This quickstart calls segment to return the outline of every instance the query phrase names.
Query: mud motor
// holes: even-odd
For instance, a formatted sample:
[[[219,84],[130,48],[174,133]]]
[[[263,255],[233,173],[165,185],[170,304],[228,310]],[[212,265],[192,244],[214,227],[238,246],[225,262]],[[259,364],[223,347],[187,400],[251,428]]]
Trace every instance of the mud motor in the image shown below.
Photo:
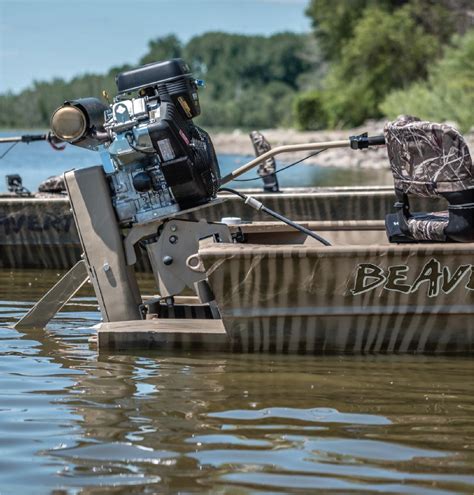
[[[200,114],[198,91],[199,82],[194,79],[187,64],[181,58],[154,63],[121,73],[116,76],[118,94],[111,105],[106,105],[98,98],[85,98],[68,101],[54,112],[51,121],[52,130],[57,137],[72,144],[101,152],[103,164],[111,190],[112,201],[118,220],[122,226],[145,223],[172,215],[184,210],[208,203],[215,197],[219,186],[220,172],[213,145],[208,134],[193,123],[192,119]]]
[[[208,277],[211,272],[198,253],[207,246],[247,242],[238,225],[209,221],[204,207],[222,202],[232,193],[247,205],[286,224],[326,246],[331,243],[312,230],[294,222],[264,205],[257,199],[242,192],[223,186],[280,153],[303,151],[320,152],[330,148],[345,147],[363,148],[375,144],[383,144],[384,136],[373,138],[365,135],[340,141],[281,146],[270,150],[268,146],[256,147],[257,157],[221,178],[214,149],[208,134],[193,123],[193,119],[200,114],[198,83],[193,77],[188,66],[179,58],[150,64],[118,74],[116,78],[118,93],[109,106],[95,97],[68,101],[54,112],[51,119],[51,127],[55,137],[74,145],[98,151],[102,158],[102,165],[66,171],[64,180],[83,253],[79,261],[17,324],[18,328],[43,327],[88,279],[93,285],[104,323],[128,322],[124,328],[145,328],[146,320],[178,319],[190,314],[201,314],[200,318],[220,320],[222,316]],[[147,265],[155,278],[157,292],[148,296],[142,296],[136,273]],[[182,296],[185,291],[191,291],[195,296]],[[217,198],[218,190],[225,194]]]

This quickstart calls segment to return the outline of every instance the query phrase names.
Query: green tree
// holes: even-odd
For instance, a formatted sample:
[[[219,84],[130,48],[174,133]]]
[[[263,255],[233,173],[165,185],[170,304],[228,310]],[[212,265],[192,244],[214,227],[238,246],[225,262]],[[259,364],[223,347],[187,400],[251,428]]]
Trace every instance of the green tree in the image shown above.
[[[148,44],[148,52],[140,60],[140,64],[145,64],[153,62],[162,61],[174,58],[178,58],[182,56],[182,45],[180,40],[174,35],[167,35],[169,36],[160,37],[150,41]]]
[[[331,60],[337,59],[341,56],[342,50],[347,41],[352,38],[354,30],[359,21],[364,14],[366,8],[370,9],[374,8],[385,9],[390,11],[395,7],[405,4],[407,0],[392,1],[388,0],[311,0],[306,10],[306,14],[311,20],[315,35],[321,47],[322,52],[325,58]]]
[[[327,115],[326,115],[323,103],[323,92],[316,90],[298,94],[294,100],[294,113],[296,125],[301,130],[317,130],[325,128],[327,125]]]
[[[388,118],[394,118],[400,114],[412,114],[424,119],[438,121],[450,120],[457,122],[463,132],[474,126],[474,116],[472,112],[474,105],[474,28],[463,36],[454,36],[452,47],[447,48],[443,57],[430,69],[427,81],[416,82],[406,90],[397,90],[390,93],[380,105],[381,110]]]
[[[313,62],[307,57],[306,46],[309,36],[290,33],[281,33],[269,37],[237,35],[219,32],[211,32],[191,39],[182,53],[198,76],[206,80],[206,88],[201,92],[202,110],[201,125],[210,126],[275,127],[281,125],[291,125],[292,111],[292,99],[298,87],[300,77],[313,67]]]
[[[434,36],[425,33],[421,27],[416,24],[408,9],[402,8],[391,14],[378,9],[367,10],[364,16],[356,26],[353,38],[345,44],[340,60],[332,66],[325,81],[326,98],[324,103],[330,126],[360,125],[367,118],[380,116],[379,104],[392,89],[405,87],[413,81],[426,76],[428,64],[437,56],[440,45]]]

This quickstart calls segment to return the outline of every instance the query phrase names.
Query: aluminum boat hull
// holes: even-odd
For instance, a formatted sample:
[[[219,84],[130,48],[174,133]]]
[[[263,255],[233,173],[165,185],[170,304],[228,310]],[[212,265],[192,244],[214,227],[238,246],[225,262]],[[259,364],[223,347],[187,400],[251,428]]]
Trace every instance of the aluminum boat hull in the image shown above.
[[[254,353],[299,353],[308,354],[331,353],[472,353],[474,349],[474,244],[434,243],[397,245],[387,243],[383,221],[341,221],[337,222],[312,222],[308,226],[331,241],[334,245],[326,247],[279,224],[253,224],[241,226],[248,243],[238,244],[211,243],[201,246],[199,253],[220,312],[222,329],[218,332],[216,320],[209,325],[194,307],[184,305],[183,319],[154,321],[109,323],[99,332],[99,348],[110,350],[128,350],[134,347],[149,348],[184,347]]]

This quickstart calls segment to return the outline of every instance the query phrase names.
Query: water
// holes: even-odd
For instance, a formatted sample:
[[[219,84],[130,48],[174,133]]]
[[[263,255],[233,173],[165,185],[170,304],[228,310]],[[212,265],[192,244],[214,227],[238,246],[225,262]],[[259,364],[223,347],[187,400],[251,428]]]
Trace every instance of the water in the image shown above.
[[[36,191],[40,183],[48,177],[60,174],[67,170],[100,164],[100,158],[98,153],[72,146],[66,146],[66,150],[58,152],[52,149],[47,142],[34,142],[29,144],[17,144],[0,162],[1,175],[18,174],[22,176],[24,186],[32,191]],[[392,182],[387,171],[356,169],[348,169],[300,164],[279,174],[280,187],[313,186],[366,185],[376,185],[387,184]],[[225,175],[253,158],[239,155],[220,155],[219,160],[222,175]],[[261,187],[262,183],[260,179],[252,182],[233,182],[229,184],[233,187]],[[0,136],[17,135],[35,132],[33,131],[0,132]],[[0,156],[7,150],[9,145],[0,143]],[[0,192],[7,192],[5,181],[0,180]],[[256,176],[256,171],[250,171],[241,178],[250,178]],[[324,160],[323,154],[320,160]]]
[[[474,489],[474,367],[471,359],[415,356],[303,357],[190,353],[167,353],[97,354],[92,326],[100,320],[92,294],[83,291],[45,331],[18,332],[8,328],[58,277],[57,272],[0,271],[0,494],[84,493],[89,494],[183,493],[256,494],[285,493],[390,493],[429,494],[472,493]],[[146,277],[144,287],[151,287]]]

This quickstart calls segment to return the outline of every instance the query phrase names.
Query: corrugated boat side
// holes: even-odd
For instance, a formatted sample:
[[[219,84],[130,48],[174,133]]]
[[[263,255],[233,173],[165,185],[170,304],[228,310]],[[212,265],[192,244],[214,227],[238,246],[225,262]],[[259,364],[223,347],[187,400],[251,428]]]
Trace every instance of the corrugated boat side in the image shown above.
[[[68,198],[12,198],[0,200],[0,252],[1,266],[5,268],[50,268],[65,269],[69,268],[79,259],[81,252],[76,228],[71,212]]]
[[[349,246],[319,247],[314,246],[212,245],[200,250],[225,326],[232,339],[234,349],[246,352],[312,353],[325,352],[472,352],[474,348],[474,272],[473,261],[474,245],[424,245]]]

